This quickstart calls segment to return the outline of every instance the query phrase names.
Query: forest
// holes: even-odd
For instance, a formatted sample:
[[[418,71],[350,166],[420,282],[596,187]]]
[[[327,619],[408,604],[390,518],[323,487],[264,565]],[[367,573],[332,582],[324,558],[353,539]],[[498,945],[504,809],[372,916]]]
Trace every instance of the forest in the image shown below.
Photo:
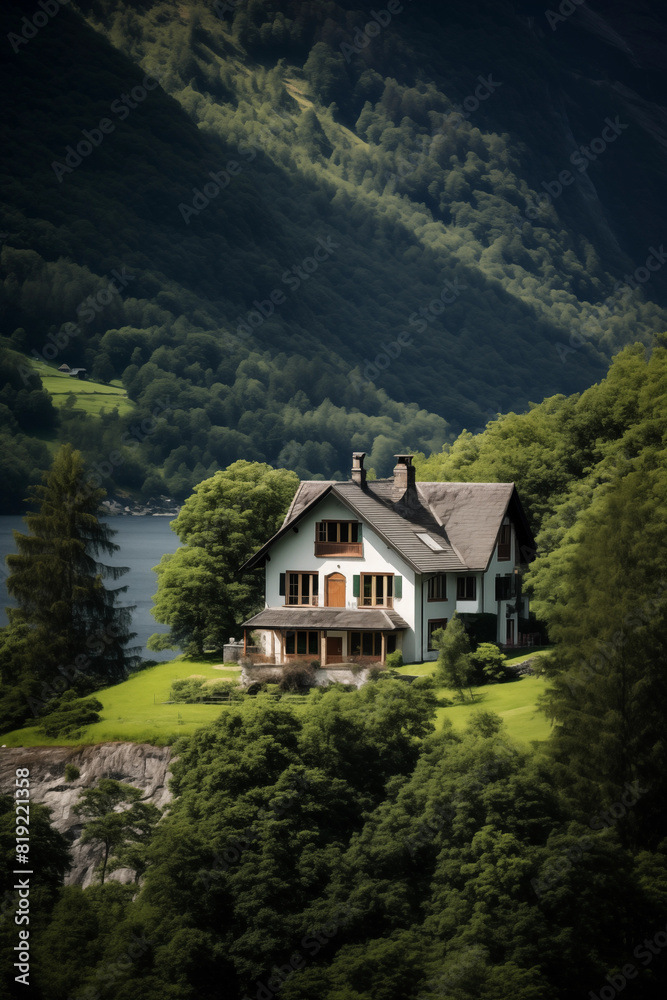
[[[151,1000],[219,997],[306,1000],[418,1000],[453,996],[459,1000],[567,1000],[579,996],[608,997],[631,984],[647,1000],[664,995],[667,897],[666,731],[667,509],[664,502],[667,352],[663,336],[650,349],[632,344],[616,356],[605,379],[579,395],[551,397],[522,414],[510,413],[418,462],[419,478],[473,480],[515,477],[537,535],[538,555],[525,582],[555,646],[538,668],[548,684],[540,706],[553,724],[548,740],[525,747],[510,739],[500,718],[480,707],[465,730],[433,726],[438,702],[432,677],[405,682],[383,673],[356,692],[335,685],[310,695],[306,709],[261,694],[225,709],[215,722],[174,743],[173,801],[163,817],[144,817],[145,836],[108,859],[136,871],[129,885],[102,879],[88,888],[62,885],[68,845],[37,806],[31,834],[35,912],[30,925],[32,991],[41,1000]],[[222,477],[231,511],[245,480],[254,484],[250,520],[277,518],[295,489],[294,473],[236,462]],[[193,548],[204,540],[214,481],[203,483],[184,510],[180,532]],[[184,574],[173,583],[183,611],[179,624],[220,602],[205,580],[194,590]],[[0,840],[3,875],[10,880],[16,843],[13,802],[1,798]],[[0,927],[7,995],[17,995],[10,955],[16,927],[6,919]],[[30,559],[15,557],[12,573],[30,590]],[[234,545],[243,545],[242,517],[235,515],[226,526]],[[18,612],[5,642],[22,642]],[[100,838],[107,822],[123,813],[109,812],[96,819]],[[94,662],[118,670],[116,651]],[[224,567],[224,546],[209,557]],[[61,460],[83,473],[67,452]]]
[[[32,393],[13,354],[84,367],[94,380],[120,380],[142,419],[163,399],[171,408],[157,431],[123,462],[109,486],[140,496],[167,494],[183,501],[196,483],[239,458],[291,469],[301,477],[346,478],[349,448],[365,449],[378,476],[387,474],[397,450],[437,451],[465,428],[475,433],[499,412],[525,409],[530,401],[581,390],[603,375],[614,351],[665,329],[663,148],[655,135],[665,86],[645,39],[653,28],[649,10],[633,43],[642,71],[573,16],[553,33],[528,4],[406,5],[376,36],[364,34],[368,13],[348,3],[131,4],[85,0],[61,10],[34,38],[9,48],[0,70],[9,100],[0,111],[5,139],[0,154],[0,332],[4,348],[2,401],[12,409],[18,392]],[[54,412],[41,397],[21,400],[14,420],[3,411],[4,512],[20,511],[27,487],[46,469],[54,442],[69,441],[89,460],[120,450],[129,419],[110,410],[95,421],[75,407]],[[3,34],[15,33],[29,5],[11,0],[1,12]],[[574,181],[559,182],[567,166]]]

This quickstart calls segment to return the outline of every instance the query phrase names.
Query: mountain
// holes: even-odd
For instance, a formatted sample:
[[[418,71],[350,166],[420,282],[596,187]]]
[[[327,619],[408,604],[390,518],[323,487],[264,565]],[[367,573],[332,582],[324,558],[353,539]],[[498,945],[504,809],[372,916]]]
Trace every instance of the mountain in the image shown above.
[[[42,7],[9,1],[3,8],[1,188],[0,327],[13,351],[85,368],[98,380],[122,379],[136,410],[126,416],[61,411],[56,435],[72,441],[90,459],[125,454],[112,482],[138,494],[185,496],[196,482],[240,457],[292,468],[301,476],[346,477],[350,448],[366,450],[378,475],[386,473],[397,450],[436,451],[464,427],[477,430],[499,411],[526,409],[529,400],[582,390],[604,374],[612,354],[631,341],[647,342],[667,325],[664,176],[667,163],[667,93],[664,79],[665,17],[656,3],[563,4],[547,12],[540,4],[481,1],[460,5],[391,2],[370,12],[351,3],[239,0],[212,4],[81,2],[76,9],[48,0]],[[11,426],[14,480],[22,483],[43,461],[33,435]],[[164,418],[131,456],[122,441],[132,423],[159,408]]]

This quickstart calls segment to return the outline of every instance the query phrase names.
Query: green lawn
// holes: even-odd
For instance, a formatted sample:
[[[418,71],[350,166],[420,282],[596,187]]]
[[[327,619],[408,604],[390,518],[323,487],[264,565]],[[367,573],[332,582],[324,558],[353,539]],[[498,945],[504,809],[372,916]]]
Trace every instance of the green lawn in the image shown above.
[[[120,741],[165,744],[170,737],[191,734],[195,729],[212,721],[220,714],[221,708],[215,705],[185,704],[163,704],[168,698],[172,681],[194,675],[219,680],[239,679],[240,669],[213,669],[218,660],[204,661],[180,659],[166,662],[139,672],[123,683],[98,691],[95,695],[103,705],[100,722],[87,727],[79,739],[48,738],[38,732],[36,727],[17,730],[2,736],[2,742],[8,746],[73,745]]]
[[[505,721],[509,735],[518,742],[528,743],[534,740],[544,740],[549,737],[551,726],[545,715],[536,709],[536,700],[546,687],[543,678],[528,675],[510,682],[473,688],[474,702],[467,701],[438,709],[436,715],[436,728],[442,728],[445,718],[450,719],[455,729],[462,730],[468,723],[472,713],[482,710],[495,712]],[[425,676],[435,673],[435,662],[419,664],[409,664],[398,669],[401,674]],[[525,653],[511,659],[508,663],[518,663],[535,655],[545,655],[548,649],[535,653]],[[438,696],[454,699],[457,693],[443,687],[437,690]]]
[[[103,706],[100,721],[86,728],[81,737],[75,740],[59,738],[49,739],[32,727],[13,731],[1,737],[5,746],[73,745],[120,741],[166,744],[173,737],[191,734],[199,727],[212,721],[226,708],[215,705],[193,704],[166,704],[172,681],[193,676],[204,677],[208,680],[239,680],[240,669],[231,665],[216,669],[220,662],[219,657],[200,660],[185,658],[165,662],[137,673],[124,682],[95,693]],[[551,731],[546,717],[536,709],[536,699],[544,689],[544,680],[529,675],[516,681],[472,689],[476,700],[437,709],[436,728],[442,728],[445,718],[449,718],[457,731],[465,728],[473,712],[480,710],[495,712],[505,720],[509,736],[523,743],[546,739]],[[434,673],[435,663],[402,666],[399,673],[424,676]],[[296,697],[284,699],[297,709],[307,708],[307,699]],[[438,691],[439,697],[455,698],[455,693],[444,688]]]

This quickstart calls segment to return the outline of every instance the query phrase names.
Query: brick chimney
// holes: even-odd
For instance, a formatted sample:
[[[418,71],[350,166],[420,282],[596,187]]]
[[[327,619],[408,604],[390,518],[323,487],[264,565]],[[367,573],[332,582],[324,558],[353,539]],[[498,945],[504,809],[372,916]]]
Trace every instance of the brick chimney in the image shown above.
[[[352,456],[353,461],[351,475],[351,481],[364,488],[366,484],[366,471],[364,468],[364,460],[366,453],[360,452],[354,452]]]
[[[413,459],[413,454],[400,454],[395,456],[397,463],[393,471],[393,486],[391,496],[391,500],[395,503],[405,497],[406,503],[414,493],[416,498],[416,471],[412,463]]]

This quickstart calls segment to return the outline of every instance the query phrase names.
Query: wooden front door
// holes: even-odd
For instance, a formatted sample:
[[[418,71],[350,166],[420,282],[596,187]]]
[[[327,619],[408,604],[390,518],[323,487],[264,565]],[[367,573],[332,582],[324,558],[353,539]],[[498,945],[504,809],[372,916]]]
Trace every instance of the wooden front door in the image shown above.
[[[342,653],[342,637],[327,637],[326,641],[327,647],[326,645],[327,664],[342,663],[343,658]]]
[[[336,573],[326,578],[326,607],[345,607],[346,603],[346,589],[345,578],[342,574]]]

